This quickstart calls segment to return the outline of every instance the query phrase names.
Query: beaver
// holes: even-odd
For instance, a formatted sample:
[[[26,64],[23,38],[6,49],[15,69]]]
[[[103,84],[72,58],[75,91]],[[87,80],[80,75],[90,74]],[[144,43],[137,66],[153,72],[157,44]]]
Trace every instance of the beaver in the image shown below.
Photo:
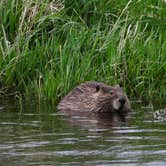
[[[62,99],[58,105],[58,110],[69,111],[75,111],[94,112],[101,113],[110,112],[114,112],[114,111],[127,113],[127,112],[131,111],[130,101],[129,100],[127,96],[124,92],[122,87],[120,86],[110,86],[100,82],[90,81],[89,81],[79,85],[72,90]]]

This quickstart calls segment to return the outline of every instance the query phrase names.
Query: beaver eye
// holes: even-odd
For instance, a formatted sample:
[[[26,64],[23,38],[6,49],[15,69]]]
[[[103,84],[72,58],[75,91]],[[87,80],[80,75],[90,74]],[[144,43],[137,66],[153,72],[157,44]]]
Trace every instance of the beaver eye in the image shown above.
[[[111,94],[109,95],[113,95],[114,94],[113,91],[108,92]]]
[[[98,84],[96,87],[96,92],[98,92],[100,90],[100,86]]]

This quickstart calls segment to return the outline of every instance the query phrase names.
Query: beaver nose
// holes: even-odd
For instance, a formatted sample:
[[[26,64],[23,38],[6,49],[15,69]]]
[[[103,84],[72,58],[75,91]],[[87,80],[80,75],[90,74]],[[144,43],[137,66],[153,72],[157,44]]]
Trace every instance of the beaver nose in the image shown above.
[[[123,105],[124,105],[126,101],[127,100],[123,97],[119,99],[119,102]]]

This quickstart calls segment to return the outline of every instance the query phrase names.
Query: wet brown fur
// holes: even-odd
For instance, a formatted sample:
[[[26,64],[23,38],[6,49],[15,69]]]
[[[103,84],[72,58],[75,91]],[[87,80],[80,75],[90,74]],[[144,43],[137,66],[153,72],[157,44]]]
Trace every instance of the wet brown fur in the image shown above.
[[[58,105],[58,110],[69,111],[81,111],[88,112],[86,111],[93,112],[108,112],[117,111],[124,112],[128,112],[131,110],[130,103],[129,99],[128,98],[124,93],[122,88],[118,86],[110,86],[103,83],[101,83],[93,81],[88,81],[90,82],[86,82],[79,85],[72,90],[62,99]],[[113,108],[113,101],[116,100],[121,99],[119,98],[124,98],[125,100],[125,104],[117,110]]]

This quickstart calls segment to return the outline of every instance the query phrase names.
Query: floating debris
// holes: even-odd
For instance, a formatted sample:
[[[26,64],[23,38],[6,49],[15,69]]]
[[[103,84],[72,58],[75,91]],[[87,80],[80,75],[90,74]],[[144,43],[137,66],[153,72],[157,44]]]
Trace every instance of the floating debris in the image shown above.
[[[153,115],[154,119],[159,121],[163,121],[161,122],[166,121],[166,107],[165,109],[161,109],[154,112]]]

